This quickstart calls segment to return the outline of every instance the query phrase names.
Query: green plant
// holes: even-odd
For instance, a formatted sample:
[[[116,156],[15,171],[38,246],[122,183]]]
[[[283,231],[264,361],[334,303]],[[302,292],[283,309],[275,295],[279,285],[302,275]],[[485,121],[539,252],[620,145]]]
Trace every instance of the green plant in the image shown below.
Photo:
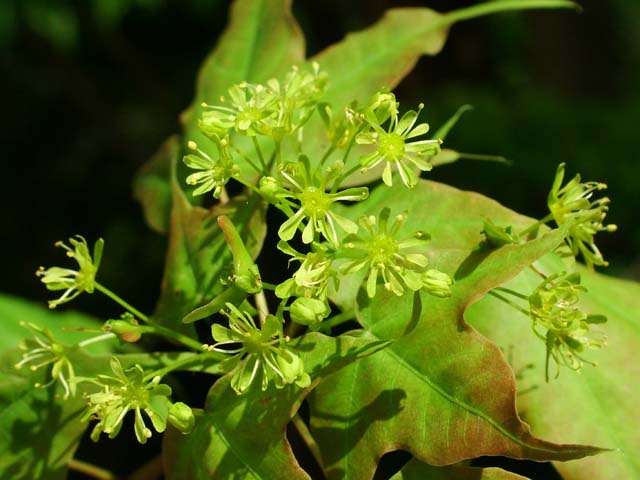
[[[611,317],[615,335],[636,320],[607,301],[613,288],[630,292],[624,302],[635,306],[638,287],[594,274],[593,267],[607,265],[594,240],[595,233],[616,229],[603,223],[610,201],[591,197],[604,185],[575,178],[564,184],[564,163],[559,166],[548,200],[549,215],[538,222],[519,215],[482,196],[421,179],[422,171],[466,157],[443,144],[466,106],[432,134],[421,118],[423,106],[407,111],[391,91],[422,54],[436,54],[442,48],[449,27],[458,21],[509,9],[575,7],[563,0],[492,1],[442,15],[425,8],[392,10],[378,23],[308,60],[288,1],[237,0],[227,30],[201,70],[195,101],[183,115],[184,135],[169,139],[135,179],[135,190],[151,227],[170,236],[160,300],[154,315],[144,315],[98,281],[104,241],[98,239],[92,252],[83,236],[58,244],[78,266],[41,268],[36,272],[48,289],[63,293],[49,304],[53,309],[85,293],[101,292],[117,302],[126,313],[99,326],[97,336],[51,332],[62,323],[92,331],[96,322],[46,314],[15,304],[16,316],[29,321],[33,336],[5,355],[7,382],[1,398],[9,404],[1,466],[14,477],[64,477],[68,466],[102,476],[106,473],[71,458],[83,432],[92,421],[91,439],[114,438],[125,428],[131,410],[136,441],[144,444],[155,432],[164,433],[162,454],[166,478],[309,478],[294,455],[284,430],[291,421],[302,441],[295,447],[314,455],[310,473],[335,478],[371,478],[383,453],[403,448],[415,457],[393,478],[520,478],[515,474],[470,466],[469,460],[486,455],[563,462],[601,453],[602,447],[547,442],[534,437],[516,411],[516,387],[525,401],[542,391],[540,399],[527,403],[527,419],[555,438],[554,426],[539,420],[547,402],[560,403],[559,412],[574,412],[562,396],[584,387],[560,367],[578,370],[600,356],[606,338],[598,326]],[[634,459],[604,465],[578,462],[558,467],[567,478],[619,478],[640,469]],[[188,395],[180,399],[180,370],[207,373],[211,387],[204,405],[187,405]],[[606,428],[623,430],[618,444],[605,436],[603,447],[633,446],[633,433],[614,417],[602,421]],[[624,392],[627,373],[616,356],[604,371],[618,377],[610,392]],[[145,352],[148,337],[161,337],[186,351]],[[525,396],[523,382],[540,382],[549,381]],[[278,263],[289,264],[283,277],[272,267]],[[27,435],[17,434],[23,423],[33,426]],[[510,365],[499,345],[513,352]],[[307,401],[309,419],[297,412]],[[583,257],[589,268],[578,266],[574,256]],[[276,241],[265,244],[269,227]],[[216,199],[210,208],[202,196]],[[469,158],[500,159],[481,154]],[[589,422],[571,415],[570,422]]]

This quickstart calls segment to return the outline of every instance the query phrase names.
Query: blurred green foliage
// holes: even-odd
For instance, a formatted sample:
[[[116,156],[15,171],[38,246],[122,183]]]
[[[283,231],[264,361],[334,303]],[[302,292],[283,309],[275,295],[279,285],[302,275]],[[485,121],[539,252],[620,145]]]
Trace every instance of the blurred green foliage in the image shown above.
[[[168,135],[178,130],[177,116],[192,98],[196,70],[226,23],[228,0],[5,0],[0,3],[0,78],[4,112],[4,170],[0,201],[5,274],[0,282],[0,290],[45,301],[33,272],[55,256],[53,241],[78,233],[107,239],[102,277],[134,303],[149,311],[157,298],[166,240],[147,229],[129,188],[134,173]],[[547,12],[501,15],[456,26],[441,56],[424,59],[396,91],[406,109],[425,99],[425,119],[438,126],[463,103],[475,105],[448,138],[450,145],[461,151],[506,155],[515,163],[513,167],[466,161],[436,169],[428,177],[463,188],[480,191],[525,214],[542,217],[556,164],[567,161],[568,175],[581,171],[583,178],[607,182],[612,203],[609,219],[620,226],[618,233],[597,239],[611,265],[610,273],[640,279],[640,224],[635,224],[640,168],[633,139],[640,124],[640,33],[636,27],[640,2],[585,0],[583,13]],[[342,37],[347,32],[373,23],[387,7],[425,5],[444,11],[469,3],[461,1],[338,1],[309,2],[295,1],[294,10],[309,40],[309,55]],[[83,299],[79,308],[102,313],[106,304]]]

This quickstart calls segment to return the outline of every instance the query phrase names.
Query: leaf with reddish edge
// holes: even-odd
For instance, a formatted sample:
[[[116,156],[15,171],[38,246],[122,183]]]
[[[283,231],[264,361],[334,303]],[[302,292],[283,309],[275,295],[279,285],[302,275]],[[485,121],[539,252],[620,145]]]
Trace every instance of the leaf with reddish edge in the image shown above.
[[[172,183],[172,207],[170,236],[160,298],[153,317],[156,322],[184,332],[193,334],[193,327],[182,322],[183,318],[195,308],[211,300],[225,288],[220,281],[225,268],[231,264],[231,255],[223,233],[217,222],[218,215],[226,215],[232,220],[249,253],[255,258],[261,250],[266,232],[266,207],[260,198],[255,195],[235,197],[231,202],[222,205],[218,204],[209,209],[191,205],[179,186],[174,172]]]
[[[383,87],[393,89],[409,74],[422,55],[435,56],[442,50],[451,27],[458,22],[503,12],[532,9],[578,8],[574,2],[562,0],[502,0],[485,2],[444,13],[437,12],[428,8],[396,8],[387,10],[381,20],[361,31],[350,33],[341,41],[320,52],[310,60],[318,62],[323,70],[329,74],[328,89],[322,101],[331,104],[334,112],[339,113],[346,106],[355,100],[360,105],[365,104],[374,93]],[[305,151],[311,159],[319,160],[330,145],[323,130],[322,121],[316,117],[305,128]],[[366,147],[354,145],[348,164],[355,165],[360,153],[368,151]],[[354,175],[344,184],[353,185],[371,182],[369,176]]]
[[[236,0],[231,7],[229,22],[216,46],[203,62],[196,81],[196,93],[190,105],[181,115],[184,132],[183,138],[171,137],[151,159],[143,165],[134,181],[134,195],[142,205],[147,224],[156,231],[166,233],[169,228],[172,198],[171,175],[171,160],[182,156],[181,142],[194,141],[205,151],[217,158],[215,147],[197,128],[197,119],[201,110],[200,103],[218,104],[221,96],[226,95],[229,87],[242,81],[263,82],[273,77],[279,77],[293,65],[304,63],[305,39],[291,12],[291,0]],[[240,162],[244,173],[250,175],[255,174],[245,162]],[[250,141],[248,145],[240,145],[241,151],[252,147]]]
[[[223,377],[211,388],[206,403],[206,410],[197,416],[195,431],[185,436],[170,427],[164,437],[163,454],[167,479],[199,479],[212,478],[309,479],[308,475],[298,464],[285,437],[286,426],[309,391],[323,378],[347,364],[386,348],[389,342],[376,340],[364,332],[353,332],[338,337],[330,337],[317,333],[311,333],[292,341],[289,346],[301,357],[312,380],[312,385],[306,389],[290,386],[278,390],[272,384],[264,393],[259,386],[260,382],[256,381],[245,394],[238,396],[229,385],[229,377]]]
[[[482,468],[455,466],[435,467],[412,459],[396,474],[389,480],[527,480],[527,478],[520,475],[497,468]]]
[[[450,298],[442,299],[423,294],[398,297],[384,290],[371,301],[362,290],[356,302],[358,322],[377,339],[397,339],[389,348],[340,371],[321,384],[310,397],[312,432],[320,447],[329,478],[371,478],[378,460],[385,453],[399,448],[409,451],[420,460],[433,465],[445,465],[484,455],[497,455],[538,460],[569,460],[601,452],[597,447],[553,444],[534,437],[518,416],[515,404],[515,381],[511,370],[498,347],[481,336],[464,322],[464,314],[469,305],[497,286],[509,280],[536,260],[562,243],[565,233],[555,230],[527,243],[488,250],[477,248],[482,236],[482,215],[496,216],[497,221],[514,214],[487,197],[428,182],[422,182],[414,191],[380,188],[372,193],[373,213],[393,195],[393,205],[399,210],[408,210],[407,232],[426,229],[434,239],[428,253],[431,265],[457,278]],[[354,276],[354,280],[341,283],[342,305],[349,305],[344,293],[362,282]],[[356,219],[364,206],[342,208],[341,213]],[[519,216],[510,223],[525,224],[532,221]]]
[[[141,204],[146,223],[152,229],[159,233],[167,233],[170,227],[171,205],[171,186],[170,181],[172,168],[180,153],[179,140],[177,136],[172,136],[163,143],[159,149],[138,171],[133,181],[133,191],[135,199]]]
[[[607,334],[608,346],[598,350],[584,350],[583,357],[598,363],[597,367],[586,365],[577,373],[564,368],[555,379],[555,365],[551,364],[551,378],[548,384],[544,382],[545,345],[534,337],[531,331],[531,320],[495,297],[487,296],[470,308],[467,317],[473,326],[509,353],[513,368],[518,374],[518,410],[535,431],[546,438],[592,443],[619,450],[610,453],[573,462],[554,464],[565,480],[595,479],[604,480],[640,478],[640,458],[635,453],[640,442],[638,399],[640,398],[640,364],[637,360],[637,353],[640,349],[640,284],[595,273],[581,266],[577,268],[587,292],[581,295],[581,307],[587,314],[604,314],[608,320],[606,324],[591,327]],[[541,282],[541,277],[529,270],[524,272],[504,286],[527,295]],[[567,270],[567,265],[555,255],[548,255],[534,266],[546,274]]]

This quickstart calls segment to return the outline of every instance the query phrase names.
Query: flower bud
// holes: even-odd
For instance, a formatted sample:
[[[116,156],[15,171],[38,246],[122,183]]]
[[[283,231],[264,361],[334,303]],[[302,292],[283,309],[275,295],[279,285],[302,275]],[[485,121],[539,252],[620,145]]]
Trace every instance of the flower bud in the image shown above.
[[[122,341],[133,343],[137,342],[142,337],[142,328],[135,319],[126,320],[110,320],[106,321],[103,327],[103,331],[107,333],[114,332]]]
[[[266,176],[261,178],[259,184],[259,190],[265,197],[269,202],[276,203],[280,200],[277,197],[277,195],[282,189],[279,183],[275,178]]]
[[[423,273],[423,288],[432,295],[439,297],[447,297],[451,296],[451,287],[453,284],[453,280],[446,274],[435,269],[430,269]]]
[[[312,327],[318,326],[330,313],[330,307],[326,302],[315,298],[310,298],[300,297],[295,300],[290,307],[290,311],[291,319],[298,324],[305,325]]]
[[[297,355],[287,350],[281,350],[276,357],[278,363],[279,371],[283,376],[285,384],[295,383],[297,385],[304,388],[310,385],[310,377],[305,371],[303,362]]]
[[[495,224],[489,219],[485,219],[484,224],[483,233],[486,237],[489,246],[495,248],[510,244],[515,244],[519,242],[518,236],[513,230],[512,226],[500,227]]]
[[[168,421],[177,429],[184,434],[189,434],[193,429],[195,425],[195,417],[191,408],[183,402],[177,402],[172,404],[169,410]]]

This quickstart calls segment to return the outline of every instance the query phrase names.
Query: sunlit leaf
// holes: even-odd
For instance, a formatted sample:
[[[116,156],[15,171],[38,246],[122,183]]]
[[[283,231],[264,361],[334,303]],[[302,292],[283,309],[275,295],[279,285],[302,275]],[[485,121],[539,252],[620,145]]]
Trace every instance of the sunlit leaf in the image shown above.
[[[498,220],[509,217],[512,224],[525,224],[532,221],[515,215],[495,202],[480,195],[423,181],[414,191],[379,188],[372,194],[368,211],[374,213],[393,198],[394,209],[409,211],[406,229],[428,231],[434,240],[427,252],[433,265],[456,279],[452,297],[444,299],[423,295],[397,297],[384,291],[371,300],[361,292],[357,299],[358,320],[376,339],[397,339],[390,347],[333,375],[311,395],[312,430],[323,452],[323,462],[330,478],[366,478],[372,475],[381,454],[400,448],[411,452],[417,458],[432,465],[445,465],[484,455],[499,455],[540,460],[567,460],[597,453],[600,449],[585,446],[552,444],[534,437],[517,415],[515,401],[515,382],[510,368],[499,349],[468,326],[464,319],[465,310],[490,289],[512,278],[534,261],[562,243],[563,231],[553,231],[528,243],[487,250],[480,248],[483,214]],[[348,295],[353,285],[341,284],[340,303],[348,307]],[[359,205],[341,211],[354,218],[366,207]]]
[[[229,385],[229,378],[225,377],[216,383],[210,391],[206,404],[206,409],[197,419],[195,431],[186,437],[171,429],[166,433],[163,448],[167,479],[243,478],[265,478],[309,479],[307,473],[300,468],[285,437],[286,426],[311,387],[305,390],[292,386],[279,390],[272,386],[263,393],[256,383],[243,396],[238,396]],[[344,335],[337,337],[328,337],[318,333],[312,333],[291,343],[304,362],[305,369],[310,375],[314,384],[332,372],[358,359],[375,353],[387,346],[387,342],[376,340],[367,335]]]
[[[598,363],[597,367],[585,365],[579,374],[569,370],[560,371],[559,378],[544,382],[545,345],[532,336],[529,319],[494,297],[487,296],[469,309],[467,320],[506,351],[519,378],[518,408],[523,417],[539,434],[551,439],[597,444],[617,451],[574,462],[555,464],[565,480],[578,480],[588,478],[608,480],[640,477],[640,461],[634,451],[640,443],[638,400],[640,396],[640,387],[637,380],[640,376],[640,363],[636,360],[640,346],[640,287],[638,283],[612,278],[580,268],[582,283],[589,291],[583,295],[582,308],[589,313],[606,315],[608,323],[591,327],[605,332],[608,338],[608,346],[599,350],[583,352],[585,357]],[[541,278],[531,271],[525,271],[505,286],[528,295],[540,282]],[[548,256],[535,266],[547,274],[567,268],[556,256]]]

